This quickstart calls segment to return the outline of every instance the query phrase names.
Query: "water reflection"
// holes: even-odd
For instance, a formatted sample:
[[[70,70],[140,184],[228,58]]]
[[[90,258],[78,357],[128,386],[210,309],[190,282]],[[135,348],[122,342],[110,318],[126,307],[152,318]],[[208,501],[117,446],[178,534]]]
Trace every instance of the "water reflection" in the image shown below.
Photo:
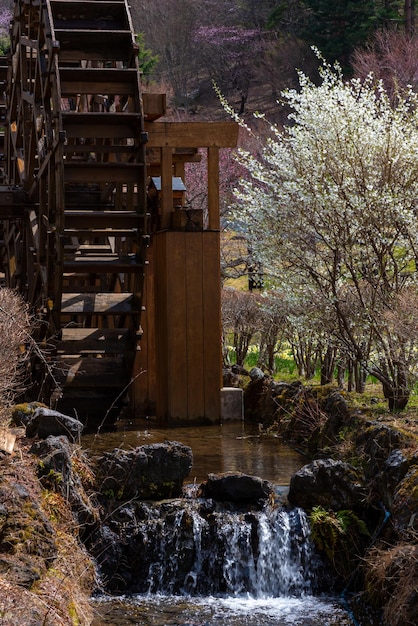
[[[140,445],[163,442],[167,440],[176,440],[192,448],[194,460],[189,480],[199,483],[206,479],[208,473],[232,471],[258,476],[279,485],[287,485],[292,474],[306,463],[306,458],[282,442],[279,438],[272,435],[260,435],[257,425],[240,422],[231,422],[219,425],[192,427],[176,427],[163,429],[155,428],[148,422],[119,422],[117,431],[95,435],[85,435],[82,439],[82,445],[94,456],[100,455],[105,451],[118,447],[125,449],[131,449]]]

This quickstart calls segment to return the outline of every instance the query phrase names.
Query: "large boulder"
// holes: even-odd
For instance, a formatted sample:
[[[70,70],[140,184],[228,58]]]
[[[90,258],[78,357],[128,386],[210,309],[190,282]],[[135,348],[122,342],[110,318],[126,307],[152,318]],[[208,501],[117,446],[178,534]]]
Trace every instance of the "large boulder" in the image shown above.
[[[94,498],[86,494],[84,482],[89,489],[93,483],[93,475],[80,449],[70,444],[66,436],[50,436],[45,439],[34,442],[29,451],[39,458],[38,475],[41,483],[46,489],[60,493],[70,503],[72,511],[80,525],[80,534],[85,534],[99,519],[98,511],[94,504]]]
[[[72,451],[67,437],[63,436],[56,437],[51,435],[44,439],[35,442],[31,447],[30,452],[41,459],[38,470],[39,477],[47,476],[50,479],[55,478],[57,483],[62,484],[66,487],[70,479],[72,471],[72,464],[71,457]]]
[[[110,452],[106,452],[97,462],[97,483],[98,489],[103,495],[121,500],[133,498],[150,499],[160,499],[181,496],[184,479],[189,475],[193,462],[193,457],[191,448],[176,441],[140,446],[133,450],[128,451],[117,448]]]
[[[41,439],[45,439],[51,435],[56,436],[65,435],[72,443],[79,442],[83,428],[83,424],[78,420],[54,410],[43,407],[38,407],[34,412],[26,427],[26,437],[31,438],[37,436]]]
[[[327,417],[326,421],[320,426],[317,431],[313,433],[309,443],[309,449],[313,451],[331,446],[339,441],[340,432],[349,421],[353,419],[348,408],[347,402],[343,395],[337,391],[333,391],[325,400],[323,404],[323,409],[324,413]]]
[[[303,467],[293,475],[290,482],[288,499],[291,504],[305,509],[309,509],[318,506],[337,511],[343,509],[356,509],[364,507],[366,492],[363,474],[358,470],[349,464],[331,459],[319,459]]]
[[[219,474],[209,474],[207,480],[201,486],[201,490],[203,497],[210,498],[214,500],[222,502],[245,503],[262,503],[271,497],[274,491],[273,485],[267,481],[260,478],[242,473],[227,472]]]
[[[366,429],[363,430],[356,439],[356,445],[357,453],[366,459],[364,466],[367,479],[373,477],[381,471],[383,465],[387,460],[393,451],[402,447],[402,444],[406,442],[406,438],[400,431],[383,424],[376,422],[369,422]]]

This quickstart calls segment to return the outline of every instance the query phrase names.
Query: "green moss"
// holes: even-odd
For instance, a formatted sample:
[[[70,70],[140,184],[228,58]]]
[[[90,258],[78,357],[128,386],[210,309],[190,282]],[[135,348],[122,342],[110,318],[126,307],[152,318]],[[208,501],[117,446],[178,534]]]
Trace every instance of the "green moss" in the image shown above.
[[[73,626],[79,626],[80,622],[74,602],[70,602],[68,606],[68,612],[70,617],[72,621]]]
[[[115,494],[113,489],[106,489],[108,490],[104,490],[101,492],[103,496],[110,500],[116,499],[115,498]]]
[[[313,508],[309,517],[311,526],[311,533],[312,539],[319,551],[324,553],[333,565],[338,574],[344,578],[348,578],[355,569],[366,543],[364,539],[369,537],[369,532],[364,522],[351,510],[328,511],[322,507],[318,506]]]

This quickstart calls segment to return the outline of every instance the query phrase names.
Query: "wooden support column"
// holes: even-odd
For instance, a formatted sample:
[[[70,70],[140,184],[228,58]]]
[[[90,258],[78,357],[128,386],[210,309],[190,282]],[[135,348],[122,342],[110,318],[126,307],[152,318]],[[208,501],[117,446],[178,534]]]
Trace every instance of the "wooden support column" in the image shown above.
[[[183,161],[176,160],[174,163],[174,176],[180,177],[184,183],[185,181],[185,162]]]
[[[159,424],[215,422],[220,422],[220,393],[222,373],[221,358],[220,293],[219,268],[219,232],[184,232],[164,231],[156,234],[153,239],[155,266],[156,372],[156,386],[157,416]]]
[[[171,228],[171,215],[173,208],[172,185],[172,147],[163,147],[161,150],[161,201],[160,205],[161,213],[161,229],[164,230]]]
[[[138,376],[138,395],[147,396],[151,407],[154,403],[159,425],[220,422],[222,377],[220,249],[219,149],[237,145],[238,125],[231,122],[201,122],[185,123],[149,121],[144,124],[149,136],[147,148],[150,165],[148,175],[161,176],[161,220],[159,228],[153,235],[151,245],[154,270],[147,294],[147,318],[144,322],[144,334],[148,331],[154,334],[144,345],[143,352],[137,359],[137,371],[147,370],[142,381]],[[207,149],[208,222],[206,231],[171,230],[171,214],[173,210],[172,175],[184,177],[184,163],[200,161],[199,148]]]
[[[208,149],[208,173],[208,230],[220,230],[220,213],[219,190],[219,148],[216,146],[210,146]]]

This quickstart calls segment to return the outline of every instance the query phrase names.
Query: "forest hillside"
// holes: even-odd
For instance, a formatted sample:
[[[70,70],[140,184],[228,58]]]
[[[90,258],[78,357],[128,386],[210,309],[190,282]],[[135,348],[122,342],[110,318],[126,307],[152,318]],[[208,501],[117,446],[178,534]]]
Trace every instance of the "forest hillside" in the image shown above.
[[[215,119],[225,116],[213,88],[214,81],[237,112],[249,117],[256,111],[265,113],[272,122],[280,122],[284,112],[276,105],[282,89],[297,87],[297,68],[314,79],[317,60],[310,47],[315,45],[330,63],[338,60],[347,76],[358,70],[359,54],[362,58],[375,47],[374,36],[386,28],[397,33],[412,35],[414,30],[414,2],[401,0],[365,0],[353,2],[348,0],[210,0],[133,0],[131,7],[135,31],[141,34],[143,45],[154,61],[145,68],[144,81],[154,90],[165,91],[170,97],[170,113],[176,117],[188,114],[204,119]]]

